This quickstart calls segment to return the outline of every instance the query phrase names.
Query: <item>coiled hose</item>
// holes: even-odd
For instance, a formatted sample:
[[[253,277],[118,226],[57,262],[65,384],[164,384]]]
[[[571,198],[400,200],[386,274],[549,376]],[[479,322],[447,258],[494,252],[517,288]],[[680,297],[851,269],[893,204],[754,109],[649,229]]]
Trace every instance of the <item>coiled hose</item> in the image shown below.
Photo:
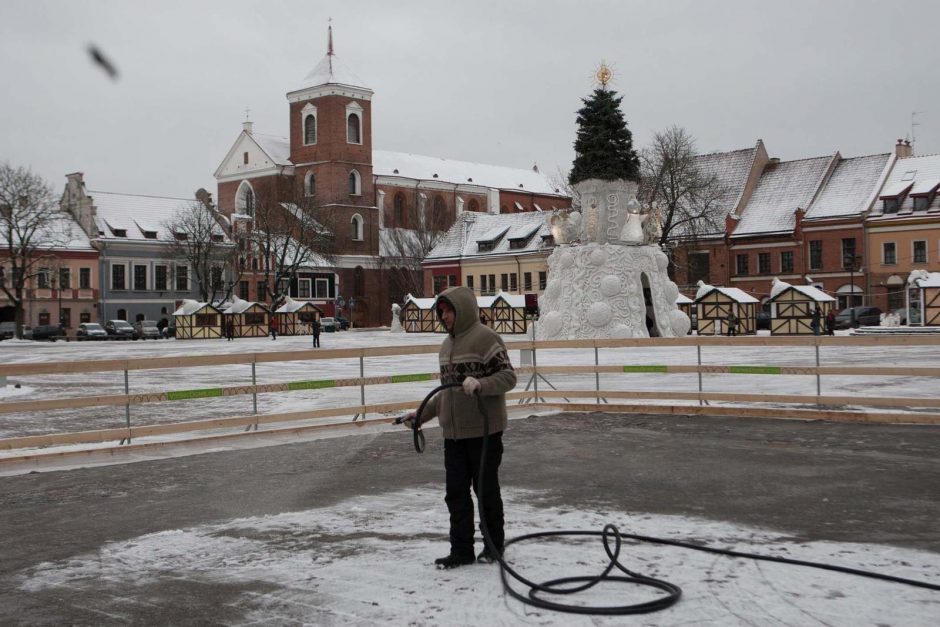
[[[871,578],[939,591],[940,585],[868,571],[828,564],[728,550],[654,537],[621,533],[615,525],[609,523],[600,531],[567,530],[531,533],[505,540],[504,549],[513,544],[540,538],[570,536],[594,536],[600,538],[609,561],[601,573],[595,576],[569,576],[538,583],[531,581],[512,568],[494,546],[487,527],[483,503],[484,476],[488,442],[488,417],[481,398],[477,393],[477,403],[484,422],[484,436],[482,445],[477,500],[481,529],[487,549],[499,562],[504,591],[523,603],[544,609],[577,614],[600,615],[623,615],[649,613],[665,609],[675,604],[682,595],[681,588],[672,583],[633,572],[625,567],[619,560],[623,539],[674,546],[721,555],[809,567]],[[663,591],[665,595],[646,602],[615,606],[590,606],[569,604],[547,600],[540,595],[568,595],[585,591],[602,582],[615,582],[647,586]],[[417,453],[423,453],[426,443],[425,437],[420,427],[422,414],[429,400],[444,389],[462,387],[460,383],[441,384],[427,394],[419,406],[412,424],[414,446]],[[521,594],[510,585],[510,576],[528,588],[528,594]],[[615,568],[624,574],[611,574]],[[401,423],[405,417],[399,417],[394,422]]]

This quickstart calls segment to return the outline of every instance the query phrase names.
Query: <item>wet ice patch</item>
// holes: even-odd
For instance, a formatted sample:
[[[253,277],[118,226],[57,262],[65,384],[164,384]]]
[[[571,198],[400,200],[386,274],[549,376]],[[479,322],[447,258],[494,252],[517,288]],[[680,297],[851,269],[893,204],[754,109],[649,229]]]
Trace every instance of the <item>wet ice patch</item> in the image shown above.
[[[160,532],[102,546],[97,552],[35,567],[20,574],[20,592],[33,595],[64,588],[98,599],[103,609],[118,596],[124,604],[135,590],[147,591],[148,603],[162,602],[154,597],[162,582],[183,580],[203,587],[222,586],[239,591],[225,606],[242,618],[235,623],[271,622],[342,623],[373,622],[455,624],[621,624],[624,619],[568,616],[532,609],[504,595],[496,566],[474,565],[448,571],[435,571],[432,560],[447,553],[447,518],[439,485],[354,499],[326,507]],[[684,590],[679,604],[651,618],[656,625],[699,624],[808,624],[853,625],[861,623],[931,624],[940,612],[940,593],[820,570],[719,556],[667,546],[625,542],[621,559],[629,569],[672,582]],[[707,544],[711,546],[841,565],[940,583],[940,555],[876,545],[796,542],[790,537],[769,531],[695,518],[538,506],[544,494],[506,489],[507,536],[562,529],[600,530],[607,523],[617,524],[622,532]],[[515,544],[506,551],[511,565],[533,581],[601,572],[607,560],[598,538],[573,537]],[[646,601],[660,594],[654,589],[606,584],[579,598],[586,604],[617,605]]]

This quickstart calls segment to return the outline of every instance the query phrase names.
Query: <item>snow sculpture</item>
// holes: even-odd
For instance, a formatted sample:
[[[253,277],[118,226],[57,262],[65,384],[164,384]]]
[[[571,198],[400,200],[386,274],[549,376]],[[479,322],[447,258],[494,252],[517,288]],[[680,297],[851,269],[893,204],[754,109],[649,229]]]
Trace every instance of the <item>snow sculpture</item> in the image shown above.
[[[400,320],[401,307],[397,303],[393,303],[391,308],[392,318],[390,326],[390,333],[399,333],[403,332]]]
[[[644,210],[636,198],[637,184],[629,181],[603,181],[592,179],[578,183],[575,188],[581,198],[582,214],[578,221],[579,238],[570,237],[571,224],[575,214],[552,216],[550,222],[557,246],[548,260],[549,281],[539,303],[542,312],[537,329],[539,339],[597,339],[659,336],[676,337],[687,334],[691,325],[688,315],[677,309],[678,288],[667,276],[668,259],[658,246],[659,226],[657,213]]]

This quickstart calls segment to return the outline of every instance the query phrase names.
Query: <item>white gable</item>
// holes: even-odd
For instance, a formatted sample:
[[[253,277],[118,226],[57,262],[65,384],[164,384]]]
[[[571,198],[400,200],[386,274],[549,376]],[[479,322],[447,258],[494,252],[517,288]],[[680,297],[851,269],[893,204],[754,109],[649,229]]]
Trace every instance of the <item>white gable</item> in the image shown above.
[[[280,137],[242,132],[213,175],[218,179],[233,178],[242,178],[249,174],[269,172],[279,166],[288,166],[292,165],[289,159],[290,149],[289,139]],[[244,156],[248,152],[248,162],[246,165]]]

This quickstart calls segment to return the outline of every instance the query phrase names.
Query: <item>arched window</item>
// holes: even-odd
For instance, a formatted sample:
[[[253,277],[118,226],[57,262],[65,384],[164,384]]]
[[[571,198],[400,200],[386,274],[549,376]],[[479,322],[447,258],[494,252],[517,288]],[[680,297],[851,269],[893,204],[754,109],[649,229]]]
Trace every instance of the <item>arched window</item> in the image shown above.
[[[245,215],[254,216],[255,208],[255,197],[252,186],[247,181],[243,181],[240,185],[236,194],[236,212]]]
[[[117,319],[126,321],[127,319],[127,311],[124,309],[118,309],[117,312]]]
[[[304,183],[304,192],[306,196],[314,196],[316,192],[316,187],[315,176],[312,171],[308,171],[305,176]]]
[[[363,240],[363,218],[359,214],[355,214],[351,220],[351,239],[359,241]]]
[[[349,176],[349,195],[361,195],[361,178],[357,170],[351,170]]]
[[[364,294],[364,271],[361,266],[357,266],[354,271],[354,285],[353,287],[355,297],[362,297]]]
[[[404,212],[405,198],[403,193],[399,192],[395,194],[394,203],[394,218],[396,227],[404,227]]]
[[[361,124],[359,115],[355,113],[349,113],[347,119],[347,139],[348,143],[361,144]]]
[[[304,141],[305,145],[309,145],[316,144],[317,137],[316,136],[316,117],[309,113],[304,119]]]
[[[478,212],[479,210],[479,204],[476,199],[471,199],[469,203],[469,211],[474,212]]]
[[[445,220],[446,208],[445,202],[442,196],[438,195],[434,199],[432,209],[431,221],[432,227],[439,229],[443,228],[444,220]]]

